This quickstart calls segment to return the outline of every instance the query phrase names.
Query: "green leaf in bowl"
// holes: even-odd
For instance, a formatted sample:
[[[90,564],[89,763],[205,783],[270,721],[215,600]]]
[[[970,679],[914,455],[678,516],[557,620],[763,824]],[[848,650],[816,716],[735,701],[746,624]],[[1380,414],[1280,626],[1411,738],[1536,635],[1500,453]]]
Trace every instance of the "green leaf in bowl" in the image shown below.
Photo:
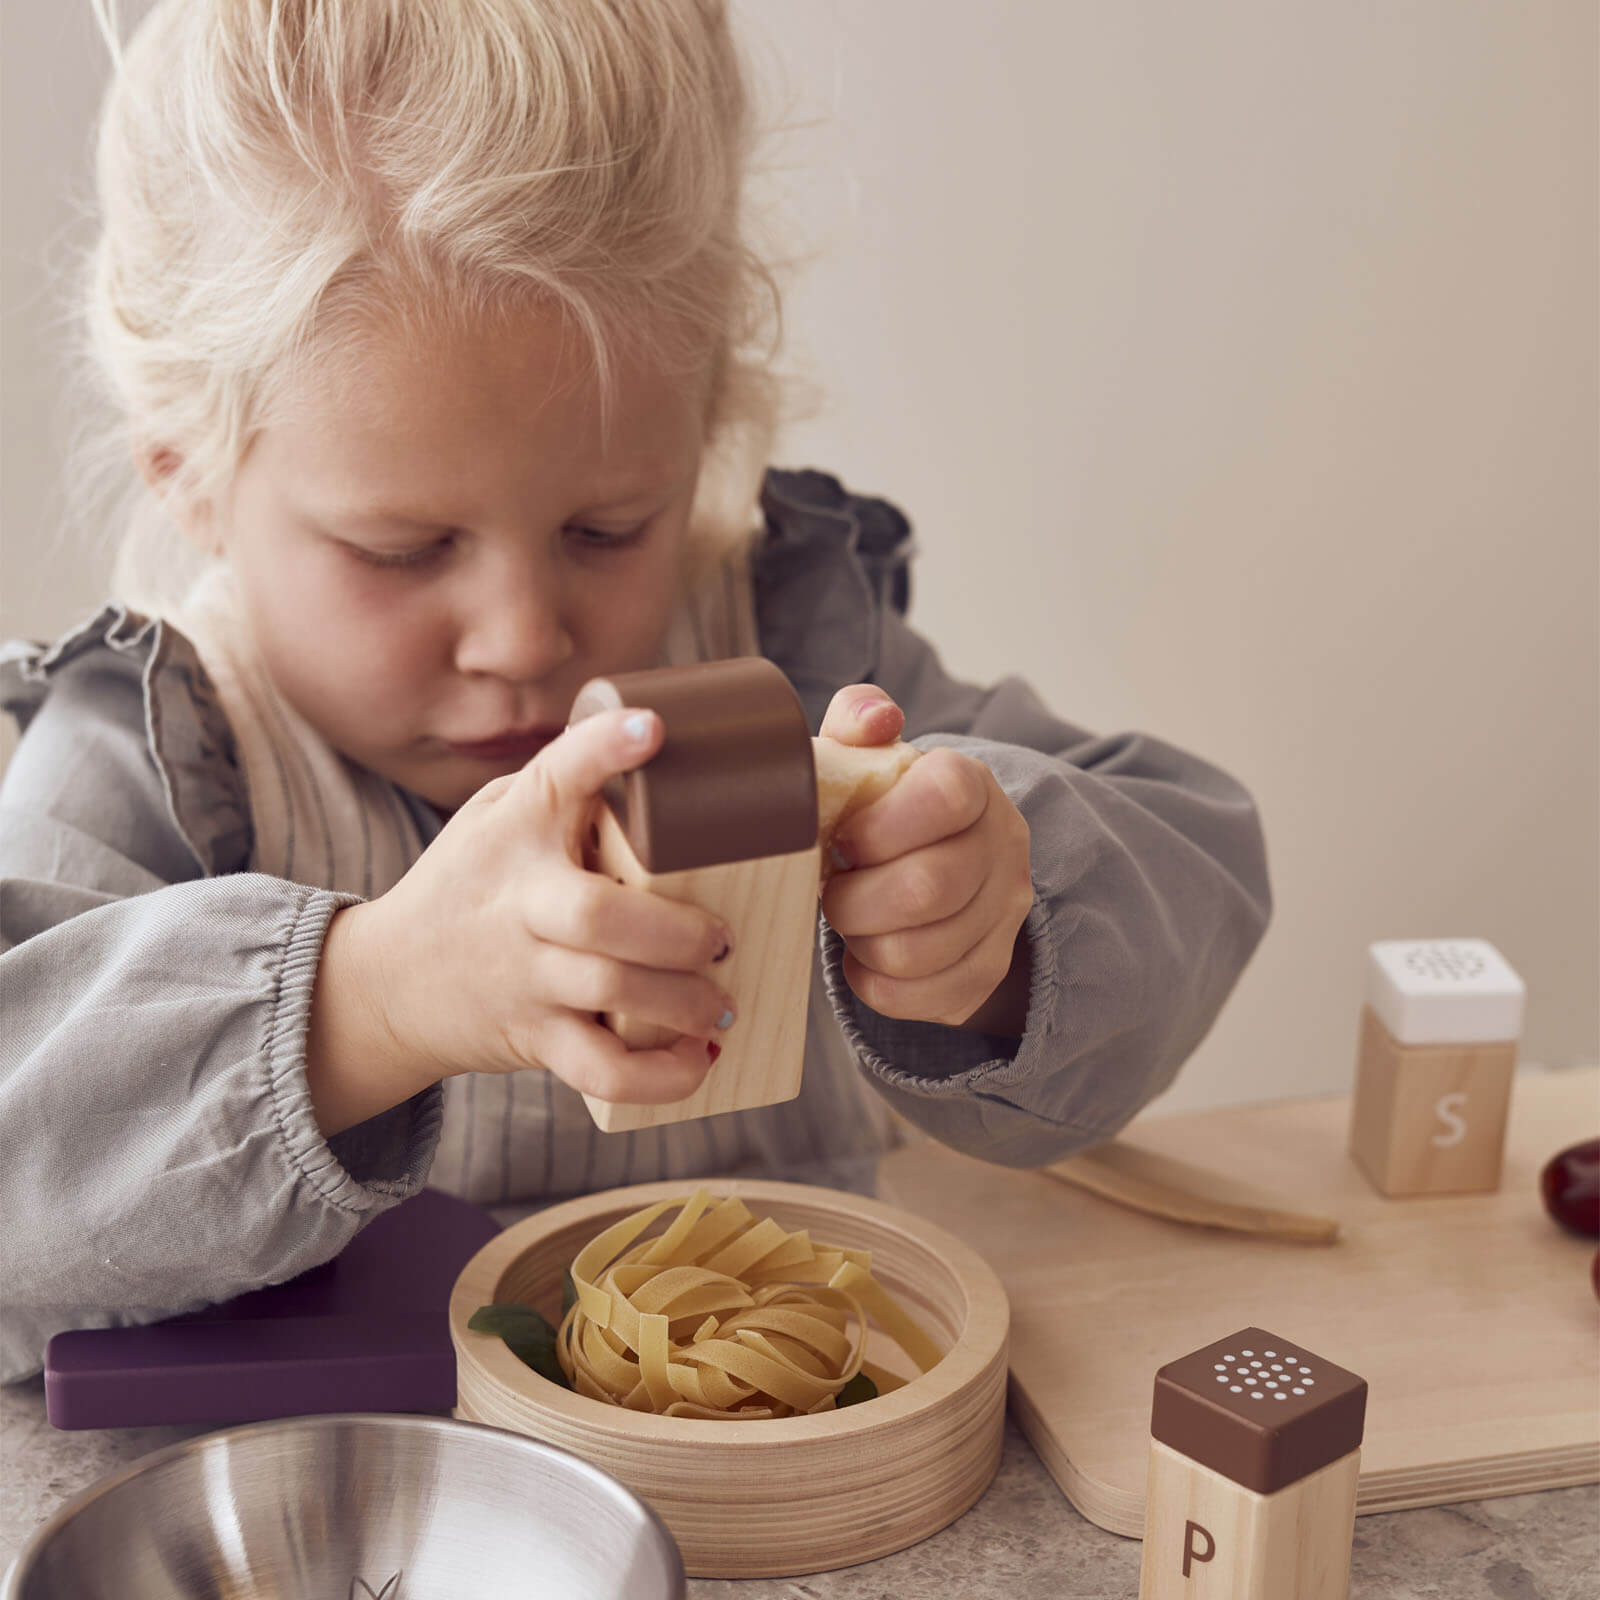
[[[836,1408],[841,1408],[845,1406],[876,1398],[878,1393],[875,1383],[866,1373],[858,1371],[841,1389],[835,1397]]]
[[[556,1355],[556,1330],[545,1317],[533,1308],[519,1304],[501,1303],[482,1306],[474,1312],[468,1323],[469,1330],[499,1336],[518,1359],[542,1376],[564,1388],[571,1387]]]

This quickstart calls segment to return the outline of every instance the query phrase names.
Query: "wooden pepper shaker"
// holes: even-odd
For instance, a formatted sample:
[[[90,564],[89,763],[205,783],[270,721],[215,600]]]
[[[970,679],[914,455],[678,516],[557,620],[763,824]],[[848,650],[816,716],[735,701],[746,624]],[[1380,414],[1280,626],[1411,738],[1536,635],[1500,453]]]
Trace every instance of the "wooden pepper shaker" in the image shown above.
[[[1347,1593],[1367,1386],[1365,1380],[1273,1333],[1251,1326],[1161,1368],[1155,1378],[1140,1600],[1343,1600]]]

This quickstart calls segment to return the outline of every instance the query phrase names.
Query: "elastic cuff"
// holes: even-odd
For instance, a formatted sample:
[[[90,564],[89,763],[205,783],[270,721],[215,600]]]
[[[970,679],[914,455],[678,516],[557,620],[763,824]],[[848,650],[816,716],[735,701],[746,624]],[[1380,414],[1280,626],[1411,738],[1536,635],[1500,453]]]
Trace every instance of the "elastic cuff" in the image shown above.
[[[443,1114],[443,1089],[438,1083],[361,1126],[366,1132],[358,1148],[368,1151],[387,1144],[395,1155],[383,1164],[399,1169],[397,1177],[359,1179],[346,1168],[319,1129],[306,1080],[305,1046],[315,980],[328,925],[336,911],[362,902],[361,897],[305,887],[290,907],[263,1054],[278,1131],[290,1165],[326,1203],[357,1215],[384,1209],[422,1189],[437,1145]],[[387,1139],[374,1125],[390,1119],[395,1126]]]
[[[851,990],[843,974],[844,940],[819,916],[823,976],[827,993],[842,1030],[865,1073],[887,1086],[923,1098],[959,1098],[1028,1081],[1035,1075],[1052,1019],[1058,956],[1049,932],[1049,913],[1037,896],[1024,924],[1032,961],[1028,1009],[1023,1037],[1017,1040],[965,1031],[939,1024],[887,1018],[871,1011]],[[917,1062],[918,1071],[908,1069],[906,1062]]]

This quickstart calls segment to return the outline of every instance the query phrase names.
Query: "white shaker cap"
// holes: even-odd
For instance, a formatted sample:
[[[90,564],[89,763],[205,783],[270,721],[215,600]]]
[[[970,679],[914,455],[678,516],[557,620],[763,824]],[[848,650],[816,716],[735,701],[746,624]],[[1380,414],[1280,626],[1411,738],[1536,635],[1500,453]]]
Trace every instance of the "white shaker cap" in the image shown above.
[[[1384,940],[1369,946],[1366,999],[1396,1041],[1405,1044],[1468,1043],[1515,1040],[1521,1035],[1526,985],[1495,947],[1482,939]]]

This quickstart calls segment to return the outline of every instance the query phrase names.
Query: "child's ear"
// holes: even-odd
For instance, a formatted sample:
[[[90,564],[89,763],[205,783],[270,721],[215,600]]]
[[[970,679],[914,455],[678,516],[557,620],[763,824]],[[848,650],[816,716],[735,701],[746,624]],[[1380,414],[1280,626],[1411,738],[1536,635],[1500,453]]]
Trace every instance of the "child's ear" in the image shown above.
[[[183,461],[181,453],[171,446],[140,437],[135,441],[133,453],[136,468],[147,487],[159,498],[166,502],[169,513],[184,535],[204,553],[215,556],[221,553],[221,544],[214,528],[211,503],[175,491]]]

